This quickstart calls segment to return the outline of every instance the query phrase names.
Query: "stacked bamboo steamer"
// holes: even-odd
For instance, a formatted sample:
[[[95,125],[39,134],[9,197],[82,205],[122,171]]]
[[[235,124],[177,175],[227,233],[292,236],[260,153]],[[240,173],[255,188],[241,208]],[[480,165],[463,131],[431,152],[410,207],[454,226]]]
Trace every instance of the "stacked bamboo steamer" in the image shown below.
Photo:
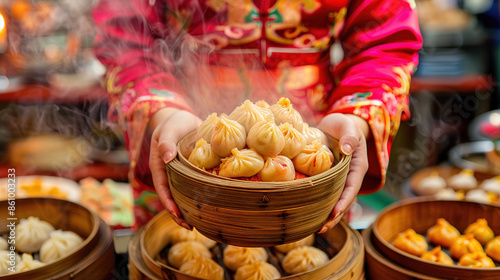
[[[191,164],[187,159],[194,146],[196,133],[192,132],[178,143],[178,157],[167,164],[167,172],[172,195],[185,220],[204,235],[211,239],[222,243],[246,247],[270,246],[293,242],[306,237],[318,231],[328,218],[343,190],[351,157],[342,154],[339,149],[338,141],[327,135],[328,145],[334,156],[334,165],[328,170],[318,175],[296,180],[284,182],[260,182],[231,179],[215,175],[205,171]]]
[[[114,252],[112,232],[105,222],[94,213],[83,206],[66,200],[52,198],[38,197],[36,198],[24,198],[15,200],[15,216],[7,216],[8,212],[7,210],[9,205],[7,200],[0,201],[0,209],[5,209],[0,220],[0,226],[4,231],[8,230],[7,225],[13,221],[7,218],[17,218],[17,223],[22,219],[32,216],[36,217],[51,224],[55,228],[74,232],[84,239],[84,242],[77,247],[73,252],[55,261],[38,268],[24,272],[0,276],[1,280],[21,280],[28,279],[32,280],[45,279],[109,279],[114,268]]]
[[[459,280],[474,279],[491,280],[500,279],[500,265],[494,268],[474,268],[455,265],[447,265],[431,262],[409,254],[393,246],[391,242],[397,234],[411,228],[424,236],[427,229],[436,224],[437,218],[443,218],[463,233],[466,227],[478,219],[486,219],[489,226],[496,235],[500,235],[500,207],[491,205],[464,201],[440,200],[424,197],[403,200],[392,205],[383,210],[372,226],[362,232],[366,250],[367,274],[371,280],[394,279],[455,279]]]
[[[159,259],[160,252],[169,245],[172,231],[179,226],[170,218],[170,216],[165,210],[153,218],[143,230],[135,234],[129,245],[129,271],[131,279],[174,279],[199,280],[199,278],[189,276],[166,264]],[[331,230],[316,237],[328,245],[322,249],[328,251],[331,257],[327,264],[316,269],[304,273],[293,275],[289,275],[280,279],[298,279],[359,280],[364,279],[364,262],[363,241],[359,233],[342,222]],[[224,245],[219,243],[213,250],[213,252],[221,252]],[[270,259],[277,257],[268,247],[267,250],[270,255]],[[226,276],[231,274],[227,271]]]

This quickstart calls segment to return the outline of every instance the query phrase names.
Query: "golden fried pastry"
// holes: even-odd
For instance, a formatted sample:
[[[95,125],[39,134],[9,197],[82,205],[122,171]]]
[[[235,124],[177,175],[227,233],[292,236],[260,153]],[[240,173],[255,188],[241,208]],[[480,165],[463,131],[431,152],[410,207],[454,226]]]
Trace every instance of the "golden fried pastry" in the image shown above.
[[[412,228],[398,234],[394,240],[393,245],[397,248],[408,253],[416,256],[420,256],[427,252],[428,246],[427,242],[423,236],[416,233]]]
[[[454,241],[450,247],[450,254],[456,259],[460,259],[463,255],[475,252],[479,252],[483,251],[483,249],[480,243],[475,239],[473,234],[467,234],[459,237]]]
[[[485,249],[486,254],[491,258],[498,262],[500,262],[500,236],[498,236],[489,242],[488,242]]]
[[[473,234],[475,239],[479,241],[483,246],[485,245],[491,240],[495,237],[493,230],[489,227],[487,221],[484,219],[479,219],[475,222],[471,224],[465,229],[464,234]]]
[[[427,252],[422,255],[422,259],[427,260],[433,262],[449,265],[453,265],[454,263],[450,256],[441,250],[441,246],[438,246],[431,250],[432,251]]]
[[[439,218],[434,226],[433,226],[427,230],[427,237],[429,241],[434,244],[443,246],[444,247],[450,247],[453,242],[456,238],[460,236],[460,232],[454,227],[444,218]]]
[[[457,264],[461,266],[481,268],[488,268],[495,267],[495,265],[493,261],[483,252],[473,252],[475,253],[471,253],[463,255]]]

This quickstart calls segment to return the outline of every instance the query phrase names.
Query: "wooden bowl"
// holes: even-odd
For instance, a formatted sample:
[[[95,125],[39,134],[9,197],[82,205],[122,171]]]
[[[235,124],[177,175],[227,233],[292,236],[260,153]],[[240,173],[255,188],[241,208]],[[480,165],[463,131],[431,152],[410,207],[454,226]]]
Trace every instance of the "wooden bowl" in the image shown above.
[[[441,278],[430,277],[424,274],[412,271],[395,263],[388,259],[382,254],[379,252],[372,242],[373,235],[372,234],[372,225],[370,227],[362,231],[363,242],[365,246],[366,264],[366,272],[370,280],[385,280],[389,279],[406,280],[422,279],[429,280],[437,280]]]
[[[319,230],[323,223],[327,220],[343,189],[348,171],[351,157],[343,155],[339,150],[338,141],[328,136],[328,145],[334,154],[334,165],[328,170],[318,175],[287,182],[260,182],[231,179],[211,174],[194,166],[186,160],[194,146],[196,133],[192,132],[178,143],[178,157],[167,164],[168,177],[173,199],[177,204],[184,218],[190,225],[195,227],[204,235],[219,242],[232,245],[250,247],[270,246],[293,242],[306,237]]]
[[[139,235],[134,237],[129,246],[129,255],[131,267],[131,274],[140,279],[139,274],[149,279],[175,279],[198,280],[199,278],[186,275],[171,267],[158,259],[160,252],[169,245],[172,231],[179,227],[171,218],[167,211],[163,211],[153,218]],[[364,261],[363,244],[360,234],[347,226],[342,222],[331,230],[319,236],[329,247],[325,248],[329,253],[333,255],[327,264],[314,270],[304,273],[287,276],[279,279],[364,279],[364,274],[363,265]],[[267,252],[271,254],[270,261],[280,257],[270,248]],[[214,250],[223,244],[218,244]],[[225,275],[230,275],[229,270]]]
[[[411,228],[415,230],[416,232],[425,236],[427,229],[434,225],[438,218],[444,218],[454,226],[462,233],[468,225],[480,218],[485,218],[496,235],[500,235],[500,207],[490,205],[464,201],[439,200],[426,198],[414,198],[401,201],[390,206],[383,211],[378,217],[374,223],[373,228],[373,243],[384,256],[391,261],[399,265],[420,273],[433,277],[441,278],[464,279],[478,279],[487,280],[500,279],[500,267],[492,268],[473,268],[458,266],[445,265],[427,261],[398,249],[391,244],[391,242],[397,234]]]
[[[0,227],[4,230],[0,233],[8,233],[7,224],[14,221],[18,224],[21,219],[34,216],[53,225],[55,229],[61,229],[67,231],[72,231],[81,236],[85,240],[72,253],[42,267],[24,272],[1,276],[0,279],[12,280],[29,279],[90,279],[87,277],[92,277],[92,279],[107,279],[114,267],[114,260],[113,241],[112,234],[109,228],[97,215],[81,205],[65,200],[53,198],[41,197],[35,198],[20,198],[15,200],[15,216],[8,216],[8,201],[4,200],[0,202],[0,206],[5,210],[0,219]],[[18,220],[10,220],[10,218],[15,218]]]

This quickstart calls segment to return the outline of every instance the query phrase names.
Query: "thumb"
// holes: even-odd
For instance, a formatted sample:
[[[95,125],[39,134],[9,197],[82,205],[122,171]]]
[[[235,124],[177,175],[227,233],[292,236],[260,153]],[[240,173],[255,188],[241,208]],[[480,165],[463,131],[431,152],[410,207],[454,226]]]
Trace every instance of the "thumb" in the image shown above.
[[[349,155],[358,147],[360,140],[361,133],[360,133],[356,123],[354,120],[348,117],[343,114],[334,113],[334,114],[329,115],[322,120],[318,126],[320,129],[329,134],[333,137],[339,140],[339,146],[341,150],[345,155]]]
[[[159,154],[165,163],[169,162],[176,157],[177,153],[176,144],[187,134],[198,127],[201,121],[199,118],[188,112],[184,111],[178,111],[171,116],[163,125],[163,129],[159,130],[161,131],[158,136],[158,150]]]

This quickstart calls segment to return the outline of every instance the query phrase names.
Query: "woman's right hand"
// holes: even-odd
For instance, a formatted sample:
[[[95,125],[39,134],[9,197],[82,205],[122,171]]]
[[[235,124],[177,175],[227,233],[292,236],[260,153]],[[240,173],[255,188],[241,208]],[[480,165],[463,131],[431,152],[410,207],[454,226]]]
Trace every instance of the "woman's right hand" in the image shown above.
[[[182,219],[182,215],[172,197],[168,183],[166,169],[166,164],[176,157],[177,153],[176,147],[178,142],[188,133],[198,128],[202,121],[196,116],[189,112],[173,108],[165,108],[156,112],[151,119],[150,127],[153,131],[152,136],[149,163],[155,189],[161,201],[167,210],[178,224],[188,229],[192,228]]]

